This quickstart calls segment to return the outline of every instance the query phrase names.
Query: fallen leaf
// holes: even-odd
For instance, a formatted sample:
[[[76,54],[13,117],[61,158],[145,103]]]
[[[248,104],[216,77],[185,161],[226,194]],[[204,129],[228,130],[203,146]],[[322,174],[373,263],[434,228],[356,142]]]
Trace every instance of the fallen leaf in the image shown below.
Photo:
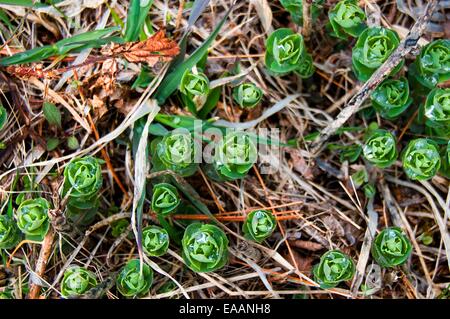
[[[316,243],[311,241],[301,240],[291,240],[290,239],[289,244],[295,247],[311,251],[316,251],[324,249],[324,248],[320,243]]]
[[[105,104],[105,103],[98,95],[94,94],[92,99],[89,99],[90,102],[93,108],[93,111],[96,117],[101,118],[108,110]]]
[[[155,65],[157,62],[162,61],[166,62],[171,60],[175,56],[179,54],[180,50],[178,45],[176,42],[165,37],[164,31],[160,30],[145,41],[135,42],[131,42],[123,44],[114,44],[103,54],[107,54],[115,56],[121,56],[129,62],[133,62],[137,63],[142,62],[146,62],[150,67]]]

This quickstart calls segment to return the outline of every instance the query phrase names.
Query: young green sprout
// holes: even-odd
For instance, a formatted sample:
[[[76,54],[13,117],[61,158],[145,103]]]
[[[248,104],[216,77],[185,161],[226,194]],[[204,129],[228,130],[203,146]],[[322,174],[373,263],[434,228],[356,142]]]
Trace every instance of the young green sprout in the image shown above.
[[[61,284],[61,293],[63,297],[80,296],[84,294],[89,290],[97,285],[97,279],[94,273],[84,268],[77,266],[71,266],[65,270]]]
[[[367,28],[360,34],[352,52],[352,60],[353,70],[358,80],[364,82],[368,80],[372,75],[388,58],[391,54],[398,46],[400,42],[400,39],[398,35],[395,31],[381,27],[370,27],[372,28]],[[391,73],[392,76],[401,69],[404,63],[404,60],[395,67]]]
[[[428,95],[424,107],[424,113],[426,120],[425,124],[438,136],[444,138],[450,138],[450,88],[434,88]]]
[[[277,223],[274,215],[270,211],[266,210],[256,210],[249,213],[243,225],[242,229],[245,237],[249,239],[260,243],[270,236],[276,228]]]
[[[211,224],[193,223],[186,228],[182,241],[182,253],[185,264],[192,270],[195,272],[211,272],[221,268],[228,262],[228,239],[223,230],[216,226]]]
[[[450,79],[450,39],[440,39],[432,42],[423,47],[420,54],[417,58],[414,63],[409,66],[408,73],[410,81],[415,85],[413,86],[422,92],[426,92],[436,87],[437,84],[444,82]]]
[[[143,248],[145,252],[148,256],[160,256],[164,255],[167,251],[169,246],[169,235],[165,229],[154,225],[152,225],[143,229],[142,234],[142,238]]]
[[[21,239],[21,233],[16,223],[13,218],[12,218],[7,215],[0,215],[0,249],[9,249],[13,248],[18,244]]]
[[[184,177],[193,175],[198,169],[198,164],[194,162],[195,152],[195,144],[192,135],[188,133],[183,133],[170,133],[162,138],[157,138],[152,141],[151,148],[153,169],[159,171],[168,169]]]
[[[248,83],[243,83],[239,85],[233,89],[233,97],[237,104],[242,108],[249,108],[249,109],[253,108],[260,103],[263,96],[263,91],[258,87],[249,81]]]
[[[283,75],[293,71],[297,71],[304,77],[306,77],[310,71],[312,63],[312,58],[308,54],[305,47],[303,37],[299,34],[287,28],[282,28],[276,30],[270,34],[266,42],[265,64],[268,70],[275,75]],[[308,67],[301,66],[306,63]]]
[[[18,228],[31,240],[42,241],[49,229],[50,224],[48,214],[49,209],[50,205],[46,199],[42,198],[32,199],[23,201],[19,206],[16,212],[17,224]]]
[[[206,171],[207,175],[212,179],[218,181],[229,181],[244,178],[256,161],[257,157],[257,148],[250,134],[240,131],[234,131],[226,133],[222,140],[217,143],[215,148],[214,161],[213,165],[208,167]]]
[[[374,108],[383,118],[391,120],[396,118],[406,110],[412,104],[412,99],[410,96],[410,91],[408,82],[406,78],[401,77],[398,79],[388,79],[383,81],[373,92],[370,96],[371,101]]]
[[[68,216],[75,222],[83,224],[87,224],[91,223],[97,211],[99,204],[98,193],[102,186],[103,180],[100,162],[98,159],[90,156],[72,159],[66,167],[64,171],[64,182],[62,194],[62,197],[69,196],[69,199],[67,204],[68,212]]]
[[[355,267],[354,263],[350,257],[343,253],[337,250],[328,251],[321,256],[319,264],[315,265],[313,268],[313,272],[315,281],[319,284],[322,289],[326,289],[336,287],[339,283],[350,280],[353,278],[355,271]]]
[[[175,211],[180,203],[180,198],[177,189],[173,185],[166,183],[160,183],[153,186],[153,191],[151,205],[152,209],[154,212],[163,216],[166,216]]]
[[[342,0],[337,3],[328,13],[330,24],[333,31],[332,35],[342,39],[346,39],[350,36],[354,37],[358,37],[366,27],[365,21],[366,17],[364,12],[358,5],[356,0]]]
[[[205,74],[200,72],[194,73],[190,70],[186,70],[182,77],[179,89],[181,93],[182,93],[190,98],[194,98],[196,96],[201,96],[209,94],[209,80]]]
[[[403,168],[408,177],[413,180],[428,180],[435,176],[436,172],[439,170],[441,163],[440,156],[437,145],[435,142],[429,139],[419,138],[410,141],[402,154],[402,158]]]
[[[373,242],[371,250],[372,256],[381,267],[387,268],[400,265],[406,262],[410,255],[412,248],[411,243],[407,237],[403,233],[401,229],[397,227],[389,227],[391,228],[386,228],[379,233]]]
[[[128,262],[120,271],[116,279],[116,285],[117,289],[123,296],[128,297],[132,297],[144,295],[148,293],[153,282],[153,270],[146,264],[142,264],[142,273],[141,271],[141,267],[139,259],[133,259]]]
[[[384,168],[388,167],[393,164],[396,160],[398,156],[396,145],[396,140],[394,136],[390,132],[386,130],[379,129],[374,131],[371,135],[366,141],[363,147],[363,154],[367,161],[376,166],[380,168]]]

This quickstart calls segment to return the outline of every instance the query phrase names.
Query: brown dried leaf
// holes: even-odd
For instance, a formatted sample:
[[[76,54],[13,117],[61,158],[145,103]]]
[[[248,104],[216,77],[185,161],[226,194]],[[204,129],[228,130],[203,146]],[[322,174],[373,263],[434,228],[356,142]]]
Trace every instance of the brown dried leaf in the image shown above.
[[[108,110],[105,104],[105,103],[98,95],[94,94],[92,99],[89,99],[91,106],[92,104],[93,110],[93,111],[96,117],[101,118]]]
[[[311,251],[317,251],[325,248],[321,244],[320,243],[316,243],[311,241],[301,240],[291,240],[290,239],[289,244],[295,247]]]
[[[114,44],[110,49],[110,54],[123,56],[127,61],[136,63],[145,62],[150,66],[154,66],[158,61],[162,61],[166,62],[171,60],[175,56],[179,54],[180,50],[178,45],[176,42],[165,37],[164,31],[160,30],[145,41],[126,43],[122,45],[118,44]]]
[[[118,70],[117,59],[109,59],[103,62],[100,74],[96,81],[96,82],[88,89],[92,91],[96,88],[101,87],[109,95],[113,93],[115,88],[116,77]]]
[[[293,168],[302,175],[305,179],[310,180],[312,180],[314,177],[311,166],[306,162],[304,158],[299,151],[295,150],[289,150],[289,153],[292,159]]]
[[[295,263],[298,267],[299,271],[306,273],[310,273],[312,270],[314,258],[310,256],[302,256],[301,254],[294,250],[292,250],[292,254],[295,260]],[[293,265],[294,265],[291,255],[288,251],[285,251],[282,255],[287,261]]]

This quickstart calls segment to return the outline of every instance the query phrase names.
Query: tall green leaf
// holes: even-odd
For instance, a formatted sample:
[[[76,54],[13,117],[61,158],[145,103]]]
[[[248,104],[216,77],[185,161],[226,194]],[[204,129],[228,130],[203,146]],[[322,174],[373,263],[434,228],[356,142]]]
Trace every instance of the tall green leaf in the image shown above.
[[[127,16],[126,26],[124,38],[127,42],[137,41],[142,28],[149,11],[153,3],[153,0],[132,0],[130,4]]]
[[[196,49],[192,55],[179,65],[169,74],[164,78],[155,94],[155,98],[157,99],[159,105],[162,105],[165,101],[177,88],[185,71],[194,67],[201,59],[206,53],[208,49],[211,45],[217,36],[219,32],[229,15],[233,7],[233,4],[223,18],[216,27],[212,33],[200,47]]]

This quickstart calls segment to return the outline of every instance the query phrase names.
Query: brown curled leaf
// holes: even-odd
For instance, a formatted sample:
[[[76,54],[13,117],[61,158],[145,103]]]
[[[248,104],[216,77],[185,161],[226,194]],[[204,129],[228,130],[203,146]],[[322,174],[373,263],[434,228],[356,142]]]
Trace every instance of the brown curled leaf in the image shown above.
[[[27,79],[31,77],[50,79],[56,78],[57,77],[56,73],[50,70],[51,71],[45,71],[43,68],[42,64],[37,64],[36,66],[30,67],[14,66],[10,66],[6,67],[6,71],[10,74],[16,76],[20,78]]]
[[[154,66],[159,61],[168,62],[175,56],[179,54],[180,50],[178,45],[176,42],[165,37],[164,31],[160,30],[145,41],[127,43],[122,45],[117,44],[113,44],[108,53],[115,56],[120,55],[128,61],[136,63],[145,62],[150,66]]]

